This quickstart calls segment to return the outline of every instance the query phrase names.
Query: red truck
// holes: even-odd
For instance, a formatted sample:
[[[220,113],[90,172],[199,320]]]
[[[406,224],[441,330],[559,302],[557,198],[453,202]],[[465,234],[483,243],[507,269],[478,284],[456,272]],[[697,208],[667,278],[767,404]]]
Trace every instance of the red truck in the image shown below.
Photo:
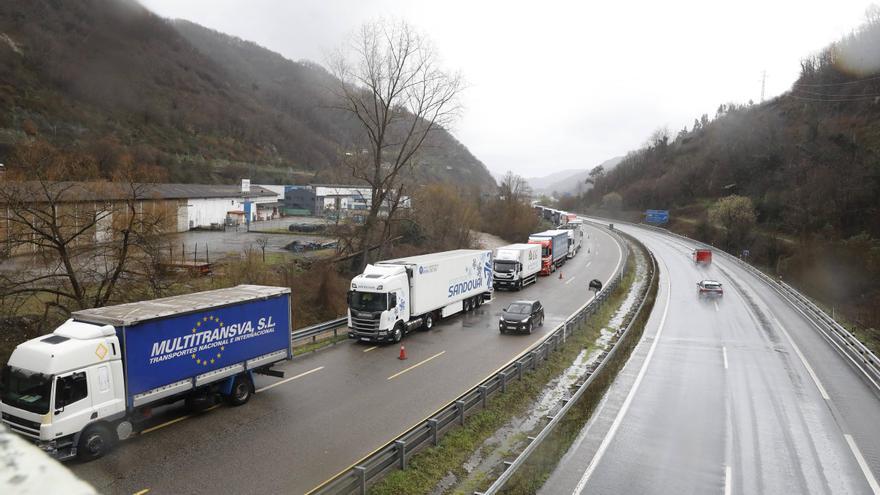
[[[712,260],[712,251],[709,249],[695,249],[692,254],[694,262],[698,264],[701,263],[710,264]]]

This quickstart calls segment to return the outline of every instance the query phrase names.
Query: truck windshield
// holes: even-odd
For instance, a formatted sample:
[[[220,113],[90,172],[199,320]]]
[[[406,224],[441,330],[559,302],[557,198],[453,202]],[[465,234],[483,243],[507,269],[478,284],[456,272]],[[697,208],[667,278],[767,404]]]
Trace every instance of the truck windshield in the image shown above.
[[[0,376],[0,397],[5,404],[39,414],[46,414],[49,410],[52,382],[52,376],[5,365]]]
[[[351,295],[350,308],[357,311],[368,311],[372,312],[377,311],[383,311],[387,309],[387,293],[377,293],[353,291]]]
[[[501,273],[509,273],[514,271],[516,266],[517,261],[503,260],[499,260],[494,262],[494,271]]]

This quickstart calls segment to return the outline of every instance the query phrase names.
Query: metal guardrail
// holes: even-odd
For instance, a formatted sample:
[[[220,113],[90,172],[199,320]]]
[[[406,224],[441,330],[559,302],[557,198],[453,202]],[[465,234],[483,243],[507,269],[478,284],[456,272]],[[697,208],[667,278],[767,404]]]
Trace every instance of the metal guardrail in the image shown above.
[[[537,435],[529,438],[529,443],[519,455],[511,463],[505,463],[505,469],[485,492],[475,492],[475,495],[493,495],[498,493],[554,429],[569,410],[591,386],[597,376],[601,376],[607,364],[612,361],[621,347],[620,343],[627,339],[644,308],[645,303],[652,289],[658,281],[658,274],[656,261],[651,253],[645,249],[650,261],[650,277],[636,309],[628,314],[628,322],[623,332],[619,333],[610,350],[603,355],[597,367],[592,370],[570,398],[562,399],[562,406],[550,419]]]
[[[880,359],[848,330],[819,307],[809,298],[787,283],[774,279],[762,271],[733,255],[725,251],[697,240],[675,233],[663,228],[642,224],[637,225],[641,227],[657,231],[686,241],[701,247],[710,248],[719,253],[724,257],[738,264],[761,280],[771,288],[775,290],[812,321],[831,343],[861,371],[876,390],[880,391]],[[617,221],[618,223],[636,225],[629,222]],[[616,220],[602,219],[612,222]]]
[[[310,494],[365,494],[368,486],[383,478],[387,473],[395,469],[405,469],[410,457],[421,450],[438,444],[443,435],[455,427],[464,424],[467,417],[486,407],[488,399],[495,394],[505,392],[508,382],[522,378],[524,372],[535,369],[541,361],[547,360],[551,351],[559,349],[574,332],[579,329],[589,316],[594,314],[621,282],[625,273],[629,252],[628,245],[614,231],[610,232],[622,248],[623,255],[619,267],[601,291],[545,336],[487,378],[387,444],[360,460],[356,464],[310,492]]]
[[[311,326],[296,330],[291,332],[291,342],[311,338],[314,343],[316,341],[316,337],[332,330],[335,339],[338,335],[338,330],[347,325],[347,317],[341,317],[336,319],[316,324]]]

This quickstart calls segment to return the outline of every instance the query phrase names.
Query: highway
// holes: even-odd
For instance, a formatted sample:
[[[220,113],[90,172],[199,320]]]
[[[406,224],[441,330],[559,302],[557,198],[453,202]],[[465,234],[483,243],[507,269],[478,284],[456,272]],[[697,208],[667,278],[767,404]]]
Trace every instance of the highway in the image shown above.
[[[696,267],[689,255],[693,246],[678,238],[636,226],[617,226],[642,241],[654,253],[660,268],[660,286],[657,301],[641,341],[595,413],[540,492],[546,494],[615,494],[619,493],[696,494],[880,493],[876,480],[880,477],[880,394],[822,337],[816,328],[781,296],[737,264],[718,255],[708,267]],[[699,298],[694,284],[707,277],[724,283],[724,296],[716,299]]]
[[[378,346],[349,342],[295,359],[283,366],[286,379],[258,378],[258,393],[247,405],[237,408],[222,406],[202,414],[190,416],[180,406],[156,412],[155,426],[95,462],[70,464],[75,473],[103,493],[134,493],[149,489],[151,493],[305,493],[390,441],[504,366],[592,297],[586,286],[591,279],[609,280],[621,261],[622,251],[612,237],[601,229],[589,227],[586,247],[562,268],[563,279],[554,274],[519,292],[496,291],[493,301],[469,314],[453,317],[436,325],[431,331],[417,331],[404,339],[409,360],[398,360],[399,346]],[[496,324],[503,306],[516,299],[539,298],[545,306],[546,322],[531,335],[501,335]]]

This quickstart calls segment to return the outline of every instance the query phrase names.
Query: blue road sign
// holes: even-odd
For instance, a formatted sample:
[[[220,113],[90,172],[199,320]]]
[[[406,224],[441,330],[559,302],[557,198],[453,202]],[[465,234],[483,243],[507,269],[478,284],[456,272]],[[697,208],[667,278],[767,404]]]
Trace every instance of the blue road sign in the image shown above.
[[[646,210],[645,215],[647,223],[658,224],[663,224],[668,223],[669,219],[669,214],[668,210]]]

